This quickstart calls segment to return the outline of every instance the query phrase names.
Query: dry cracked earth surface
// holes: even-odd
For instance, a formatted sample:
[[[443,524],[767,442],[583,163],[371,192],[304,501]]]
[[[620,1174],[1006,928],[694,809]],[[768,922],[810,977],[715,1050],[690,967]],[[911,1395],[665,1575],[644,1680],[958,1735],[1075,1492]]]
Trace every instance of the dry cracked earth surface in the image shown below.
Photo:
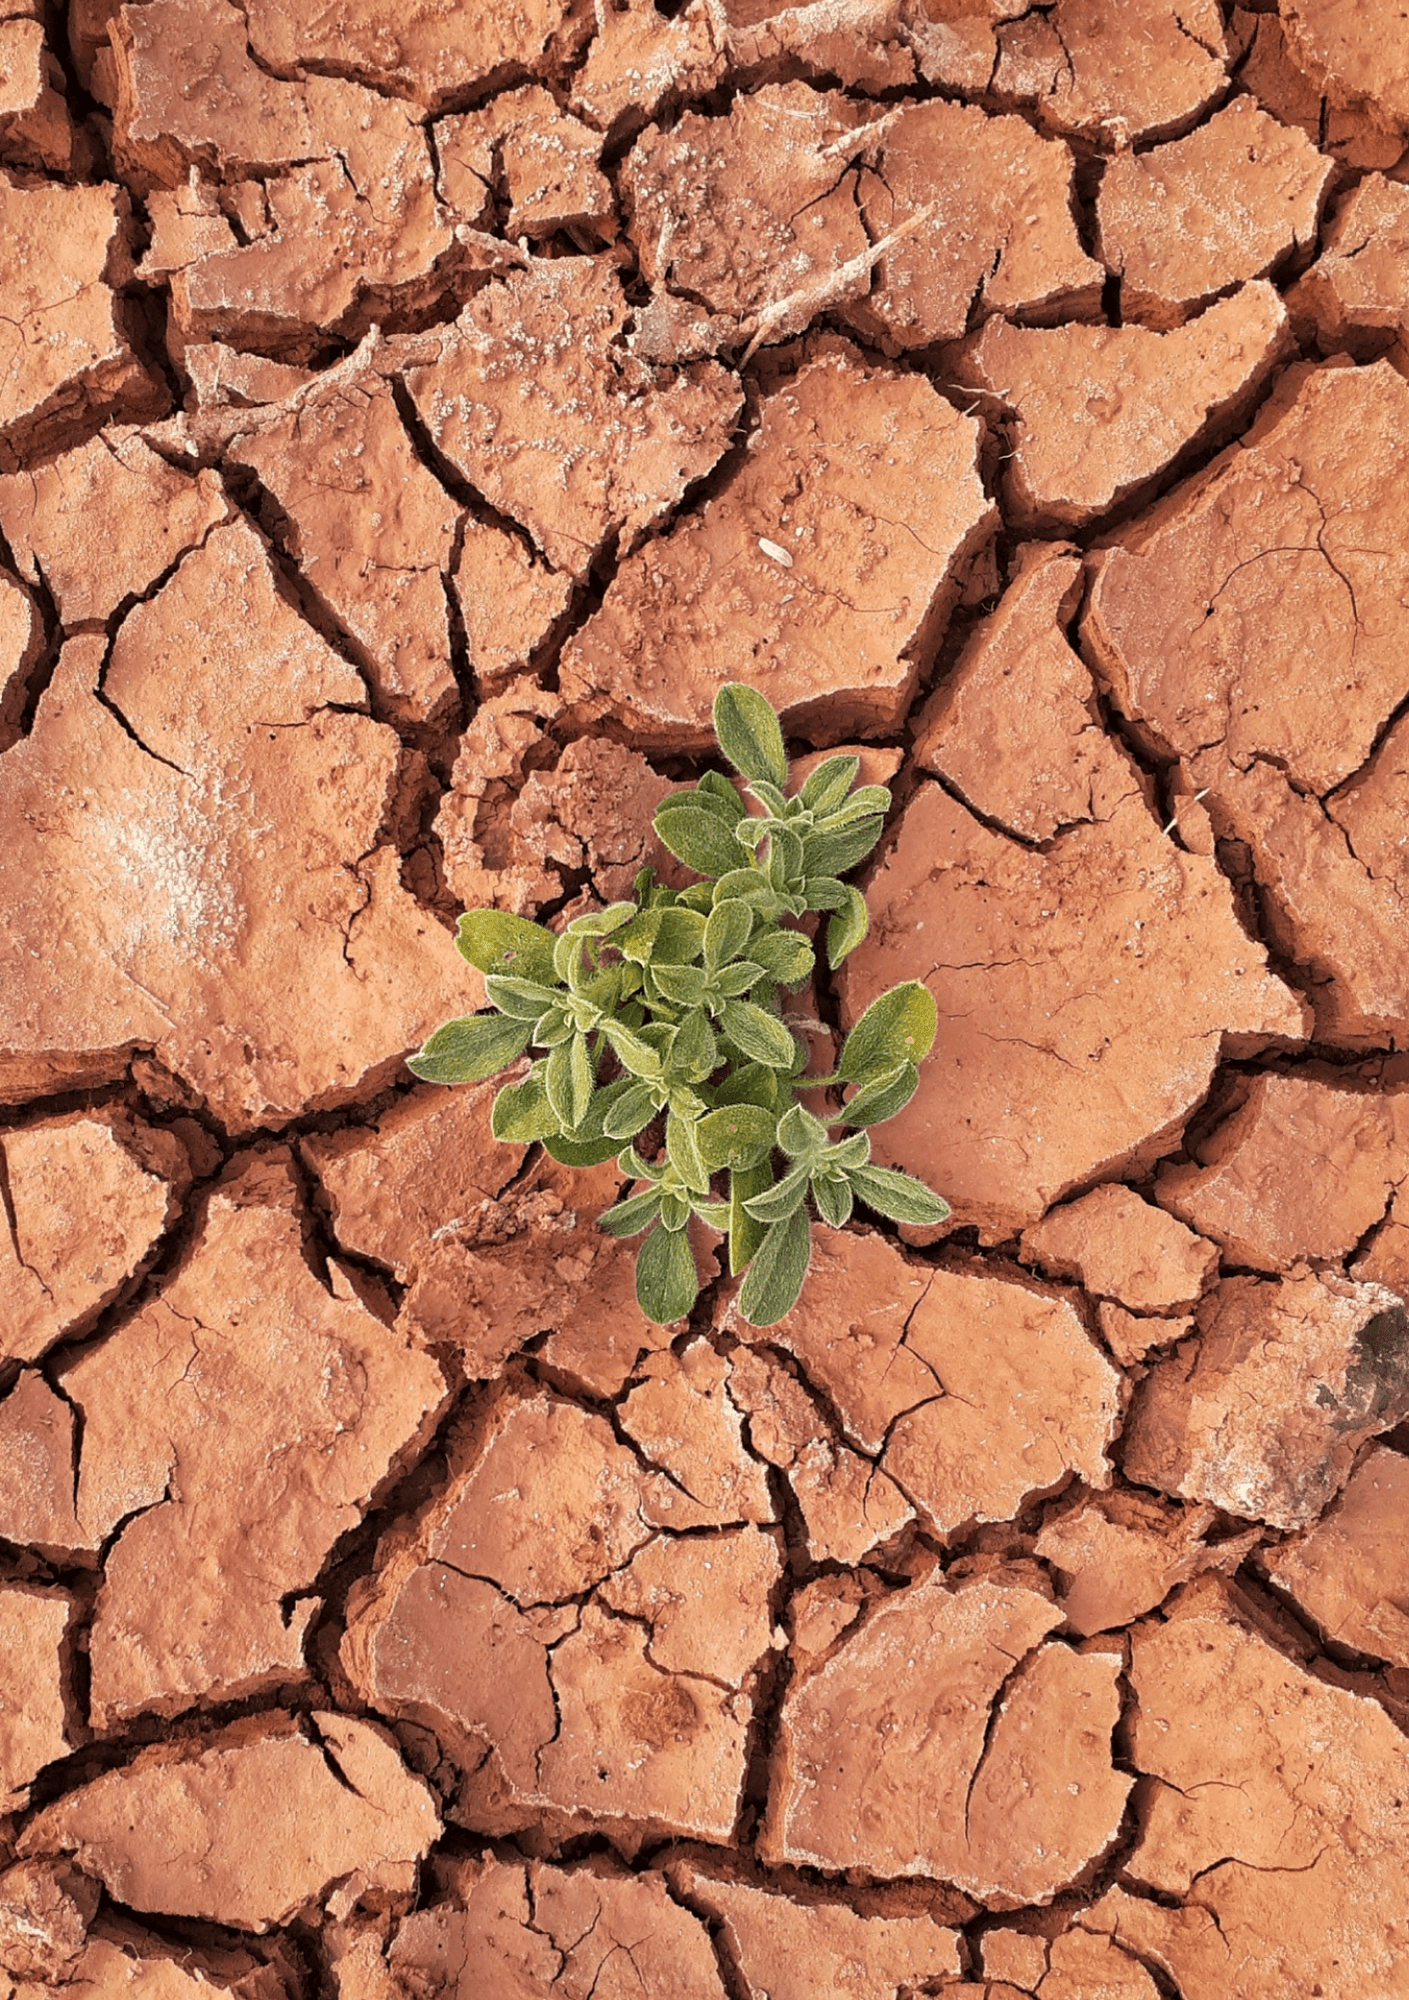
[[[4,0],[0,26],[0,1958],[3,2000],[536,2000],[1393,2000],[1409,1987],[1409,312],[1409,24],[1396,0],[86,0]],[[808,1006],[820,1057],[883,985],[922,977],[941,1022],[919,1093],[877,1146],[952,1200],[947,1231],[821,1230],[801,1303],[766,1332],[743,1323],[707,1233],[695,1245],[710,1282],[689,1325],[656,1329],[635,1308],[632,1251],[594,1228],[620,1181],[491,1140],[488,1089],[415,1085],[404,1056],[483,993],[451,946],[458,910],[486,904],[560,924],[657,864],[653,808],[707,756],[712,694],[735,677],[769,694],[800,757],[847,744],[896,800],[867,880],[872,935]]]

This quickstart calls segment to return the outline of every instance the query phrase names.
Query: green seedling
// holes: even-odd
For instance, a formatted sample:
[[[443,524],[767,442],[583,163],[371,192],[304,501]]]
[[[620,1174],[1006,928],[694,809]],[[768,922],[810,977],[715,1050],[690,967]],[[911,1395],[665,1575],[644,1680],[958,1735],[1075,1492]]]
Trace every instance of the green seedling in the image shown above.
[[[729,779],[714,770],[662,802],[653,824],[664,846],[702,879],[681,892],[656,884],[649,868],[636,877],[634,898],[571,920],[560,935],[511,913],[474,909],[459,919],[457,948],[484,976],[488,1009],[443,1025],[408,1064],[419,1078],[448,1084],[482,1081],[540,1050],[526,1074],[498,1090],[490,1124],[500,1141],[541,1142],[557,1161],[586,1166],[612,1158],[640,1187],[598,1218],[614,1237],[645,1236],[637,1258],[637,1298],[647,1318],[668,1325],[690,1312],[700,1287],[686,1226],[692,1213],[727,1235],[731,1273],[743,1276],[738,1310],[752,1326],[775,1325],[797,1302],[809,1263],[812,1220],[842,1229],[857,1204],[898,1222],[933,1226],[949,1216],[948,1204],[915,1177],[871,1164],[869,1128],[908,1103],[937,1029],[935,1001],[918,980],[898,985],[874,1000],[848,1035],[834,1075],[805,1078],[806,1047],[784,1016],[782,995],[806,986],[816,966],[813,946],[796,921],[811,912],[826,913],[826,960],[834,971],[867,934],[868,914],[860,891],[840,879],[875,847],[891,797],[885,786],[857,785],[857,757],[827,757],[792,796],[779,717],[757,690],[732,682],[714,700],[714,729],[722,754],[745,781],[752,809]],[[803,1108],[801,1095],[846,1086],[853,1094],[826,1122]],[[663,1134],[658,1157],[644,1158],[634,1143],[649,1126]]]

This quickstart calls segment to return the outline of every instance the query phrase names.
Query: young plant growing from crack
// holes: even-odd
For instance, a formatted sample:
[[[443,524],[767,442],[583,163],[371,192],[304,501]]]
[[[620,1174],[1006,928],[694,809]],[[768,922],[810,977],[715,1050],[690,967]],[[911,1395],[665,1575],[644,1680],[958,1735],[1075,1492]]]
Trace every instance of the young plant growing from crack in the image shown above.
[[[791,797],[780,720],[764,696],[744,683],[728,683],[714,700],[714,735],[758,810],[751,811],[731,781],[715,771],[662,801],[653,823],[664,846],[703,880],[680,892],[657,884],[649,867],[636,877],[634,898],[570,920],[561,935],[506,911],[470,910],[459,919],[457,948],[484,976],[489,1009],[442,1025],[408,1065],[420,1079],[445,1083],[480,1082],[540,1049],[528,1073],[496,1093],[490,1127],[500,1141],[541,1141],[555,1160],[584,1167],[613,1157],[642,1187],[599,1216],[599,1226],[618,1238],[646,1234],[637,1258],[636,1295],[646,1317],[666,1325],[689,1314],[700,1287],[686,1226],[692,1212],[728,1236],[731,1274],[744,1274],[738,1310],[755,1327],[776,1324],[796,1303],[809,1265],[812,1217],[840,1230],[858,1202],[888,1219],[925,1226],[945,1220],[949,1206],[917,1178],[871,1164],[868,1127],[896,1114],[911,1097],[938,1026],[934,998],[918,980],[896,986],[874,1000],[848,1035],[833,1076],[803,1077],[807,1054],[779,998],[806,985],[816,962],[810,939],[791,924],[809,912],[828,912],[826,954],[833,971],[866,935],[869,917],[860,891],[840,879],[874,848],[891,795],[884,786],[857,785],[858,757],[827,757]],[[852,1097],[824,1121],[803,1108],[799,1094],[854,1085]],[[632,1143],[663,1115],[663,1151],[649,1160]]]

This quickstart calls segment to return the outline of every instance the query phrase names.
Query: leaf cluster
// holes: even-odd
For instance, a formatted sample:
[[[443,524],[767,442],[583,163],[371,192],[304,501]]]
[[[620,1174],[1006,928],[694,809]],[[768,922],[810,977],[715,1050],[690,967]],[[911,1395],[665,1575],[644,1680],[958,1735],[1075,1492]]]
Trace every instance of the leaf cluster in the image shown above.
[[[810,982],[816,954],[798,919],[825,912],[827,964],[834,970],[868,932],[865,898],[841,878],[875,847],[891,797],[885,786],[857,785],[859,758],[840,754],[823,760],[792,796],[780,721],[765,697],[745,684],[727,684],[714,701],[715,737],[746,791],[716,771],[662,801],[653,824],[665,847],[703,879],[681,892],[656,883],[649,868],[636,877],[634,898],[572,919],[560,935],[505,911],[473,910],[460,917],[457,948],[483,974],[489,1009],[440,1027],[408,1065],[422,1079],[447,1083],[482,1081],[536,1051],[527,1074],[496,1093],[490,1126],[501,1141],[541,1141],[554,1158],[574,1166],[616,1159],[640,1186],[598,1219],[616,1237],[645,1236],[637,1260],[637,1299],[648,1318],[667,1325],[689,1313],[700,1287],[686,1226],[693,1213],[728,1236],[731,1273],[744,1275],[738,1309],[751,1325],[772,1326],[796,1304],[809,1262],[812,1217],[841,1229],[857,1203],[902,1223],[937,1224],[950,1213],[944,1201],[912,1176],[871,1165],[868,1127],[894,1115],[911,1097],[937,1028],[935,1002],[921,982],[905,982],[875,999],[849,1034],[833,1077],[803,1077],[807,1048],[789,1025],[782,997]],[[854,1090],[831,1123],[850,1132],[839,1140],[799,1102],[799,1094],[847,1084]],[[650,1128],[661,1135],[660,1151],[649,1159],[633,1143]]]

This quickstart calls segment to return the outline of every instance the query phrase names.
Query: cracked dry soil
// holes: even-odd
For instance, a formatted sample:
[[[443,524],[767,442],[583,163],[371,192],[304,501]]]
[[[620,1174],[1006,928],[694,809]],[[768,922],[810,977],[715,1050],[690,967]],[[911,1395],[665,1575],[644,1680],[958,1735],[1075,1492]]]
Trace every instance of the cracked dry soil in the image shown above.
[[[8,0],[0,39],[0,1997],[263,2000],[1392,2000],[1409,1990],[1409,510],[1409,26],[1392,0],[237,0]],[[946,1231],[822,1230],[799,1307],[767,1332],[742,1323],[707,1231],[694,1244],[711,1281],[689,1325],[656,1329],[635,1308],[632,1251],[594,1228],[619,1180],[491,1141],[489,1090],[416,1086],[404,1055],[484,995],[450,941],[457,911],[485,903],[559,923],[657,865],[653,809],[709,752],[712,695],[730,677],[767,692],[800,760],[847,744],[896,802],[867,878],[871,937],[808,1001],[817,1063],[880,987],[923,977],[941,1022],[919,1093],[877,1146],[953,1201]]]

